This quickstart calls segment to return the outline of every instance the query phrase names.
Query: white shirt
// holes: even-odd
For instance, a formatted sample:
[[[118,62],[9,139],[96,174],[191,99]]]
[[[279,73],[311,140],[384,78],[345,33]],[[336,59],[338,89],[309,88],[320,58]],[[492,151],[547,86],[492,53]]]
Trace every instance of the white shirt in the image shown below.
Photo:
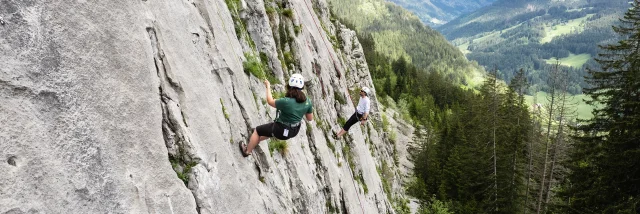
[[[356,109],[359,114],[362,114],[369,113],[370,109],[370,104],[369,97],[367,96],[363,97],[361,97],[358,104],[357,109]]]

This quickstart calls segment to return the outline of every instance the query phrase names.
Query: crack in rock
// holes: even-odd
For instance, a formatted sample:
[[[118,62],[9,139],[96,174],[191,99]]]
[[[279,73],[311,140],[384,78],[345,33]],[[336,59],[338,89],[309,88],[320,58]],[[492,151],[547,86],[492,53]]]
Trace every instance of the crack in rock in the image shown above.
[[[162,128],[163,136],[168,152],[169,160],[179,179],[181,179],[190,190],[196,202],[196,212],[200,213],[201,201],[197,200],[195,189],[196,184],[189,185],[188,181],[193,181],[198,182],[197,179],[188,179],[195,175],[192,169],[201,163],[201,159],[195,152],[194,144],[192,142],[190,133],[186,122],[185,115],[180,105],[180,99],[176,99],[176,97],[180,98],[184,96],[184,91],[169,69],[165,54],[161,48],[156,31],[153,27],[148,27],[147,29],[154,55],[154,64],[159,80],[159,93],[162,113],[163,117],[162,122]]]

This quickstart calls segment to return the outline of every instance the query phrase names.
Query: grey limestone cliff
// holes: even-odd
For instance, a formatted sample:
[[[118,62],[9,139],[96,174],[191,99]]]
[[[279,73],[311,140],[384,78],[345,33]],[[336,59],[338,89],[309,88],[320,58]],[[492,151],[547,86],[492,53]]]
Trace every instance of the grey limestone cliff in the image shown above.
[[[364,126],[354,126],[348,137],[338,140],[331,138],[331,131],[340,129],[339,118],[348,118],[353,112],[357,92],[361,86],[373,87],[361,47],[354,32],[331,20],[325,0],[292,0],[286,1],[240,0],[28,1],[0,1],[0,15],[4,23],[0,27],[0,153],[0,213],[326,213],[394,213],[394,200],[403,197],[402,180],[411,164],[407,160],[406,147],[414,129],[401,121],[392,120],[392,127],[399,136],[391,140],[380,116],[385,113],[373,94],[372,120]],[[286,79],[293,73],[300,73],[308,80],[305,91],[314,104],[315,121],[303,123],[299,136],[287,141],[287,149],[270,151],[269,145],[275,141],[263,141],[250,157],[242,158],[236,143],[247,140],[254,127],[273,120],[276,111],[265,103],[265,90],[260,75],[272,79],[275,93],[282,93]],[[262,75],[251,72],[251,66],[260,68]]]

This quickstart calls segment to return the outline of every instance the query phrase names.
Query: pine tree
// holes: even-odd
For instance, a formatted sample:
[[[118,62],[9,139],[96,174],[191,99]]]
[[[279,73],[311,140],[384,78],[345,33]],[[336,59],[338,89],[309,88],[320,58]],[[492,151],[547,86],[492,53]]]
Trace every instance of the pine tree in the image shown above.
[[[400,58],[392,63],[392,67],[393,71],[397,77],[397,79],[393,95],[394,100],[398,101],[399,98],[401,94],[406,92],[407,88],[408,77],[406,76],[408,72],[408,67],[406,59],[404,57],[400,57]]]
[[[497,206],[498,195],[497,168],[497,161],[498,157],[496,151],[496,135],[498,119],[498,104],[499,88],[497,80],[497,68],[495,68],[489,72],[484,84],[481,89],[481,93],[483,96],[487,107],[488,121],[492,121],[489,125],[491,129],[489,131],[491,134],[489,143],[486,144],[492,144],[492,162],[493,160],[492,169],[492,177],[493,181],[492,190],[493,197],[492,203],[495,207],[492,208],[495,213],[500,209]]]
[[[509,142],[505,146],[505,155],[510,155],[508,169],[509,180],[505,181],[506,187],[502,188],[507,202],[503,207],[503,212],[510,213],[518,213],[520,207],[524,206],[524,200],[519,196],[524,188],[523,180],[525,180],[524,175],[526,165],[524,160],[526,143],[531,141],[528,138],[531,127],[531,119],[526,105],[524,101],[524,93],[528,86],[528,83],[523,69],[520,69],[511,81],[504,105],[504,113],[506,125],[501,129],[506,131],[505,136],[505,142]]]
[[[560,207],[563,213],[640,213],[640,33],[640,0],[635,0],[631,7],[620,21],[620,25],[613,27],[614,31],[619,34],[621,40],[615,44],[601,46],[602,52],[596,60],[600,65],[600,70],[588,70],[591,76],[586,80],[593,86],[583,91],[593,99],[590,104],[599,103],[603,106],[593,111],[594,117],[576,128],[580,134],[575,136],[576,140],[569,164],[570,173],[567,180],[564,184],[561,196],[566,203]]]

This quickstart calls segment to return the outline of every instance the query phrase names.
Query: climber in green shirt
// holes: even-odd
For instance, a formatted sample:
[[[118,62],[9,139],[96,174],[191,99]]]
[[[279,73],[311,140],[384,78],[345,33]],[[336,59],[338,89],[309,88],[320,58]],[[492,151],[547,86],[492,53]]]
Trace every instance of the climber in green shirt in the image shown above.
[[[273,100],[269,81],[265,80],[267,103],[271,106],[277,108],[277,116],[274,122],[273,122],[256,127],[249,141],[249,145],[244,145],[244,143],[240,141],[240,149],[244,157],[249,156],[258,143],[271,137],[274,137],[281,140],[286,140],[294,137],[298,134],[303,116],[309,121],[313,120],[313,109],[311,101],[307,98],[302,90],[304,87],[304,79],[302,75],[298,74],[293,74],[289,80],[285,97],[277,100]]]

